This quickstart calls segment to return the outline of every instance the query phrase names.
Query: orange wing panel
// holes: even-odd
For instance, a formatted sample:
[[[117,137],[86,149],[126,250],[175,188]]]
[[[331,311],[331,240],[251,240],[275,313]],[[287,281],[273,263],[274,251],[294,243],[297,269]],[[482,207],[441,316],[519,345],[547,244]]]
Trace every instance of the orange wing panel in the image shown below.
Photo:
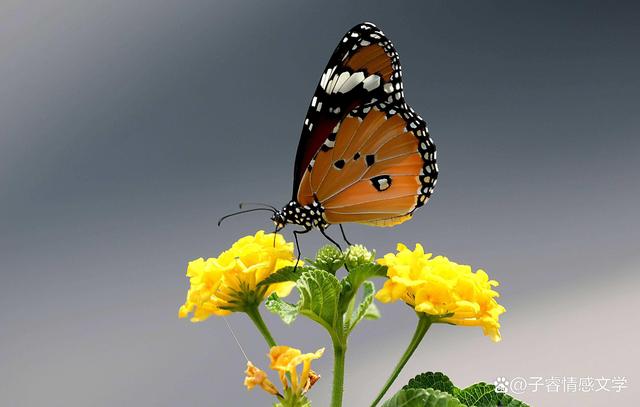
[[[346,207],[366,202],[374,202],[371,204],[380,207],[383,213],[385,200],[391,199],[412,194],[415,196],[420,185],[419,181],[413,174],[408,176],[396,176],[392,178],[392,182],[390,187],[383,191],[378,191],[373,185],[370,179],[363,179],[349,186],[339,193],[327,200],[321,202],[326,210],[339,207],[345,208]]]

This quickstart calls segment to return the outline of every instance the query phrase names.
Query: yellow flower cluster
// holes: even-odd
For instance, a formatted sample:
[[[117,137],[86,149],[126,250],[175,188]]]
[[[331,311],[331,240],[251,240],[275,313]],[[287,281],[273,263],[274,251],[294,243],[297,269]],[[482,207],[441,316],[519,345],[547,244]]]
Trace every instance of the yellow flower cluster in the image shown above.
[[[236,311],[243,311],[249,307],[256,306],[274,292],[283,297],[289,294],[295,283],[287,282],[258,287],[260,282],[282,267],[294,265],[293,244],[286,242],[281,234],[267,234],[263,231],[259,231],[253,236],[246,236],[235,242],[229,250],[223,252],[216,258],[205,259],[201,258],[188,262],[187,275],[190,279],[190,286],[185,303],[180,307],[179,317],[184,318],[193,312],[191,322],[200,322],[213,315],[223,316]]]
[[[295,397],[303,394],[319,380],[320,376],[315,373],[311,368],[311,361],[320,358],[324,352],[324,347],[313,353],[302,354],[301,350],[285,346],[275,346],[270,349],[268,356],[270,360],[270,368],[278,372],[281,381],[284,387],[285,392]],[[265,372],[257,368],[250,362],[248,362],[244,384],[250,390],[256,386],[259,386],[269,393],[275,395],[280,395],[276,388],[268,378]],[[298,370],[298,365],[303,365],[299,375]]]
[[[385,303],[402,300],[413,307],[418,312],[433,316],[434,322],[442,322],[465,326],[482,326],[484,334],[496,342],[501,339],[499,329],[499,315],[506,311],[495,299],[499,294],[492,288],[498,286],[498,282],[491,280],[483,270],[478,270],[474,273],[470,266],[457,264],[442,256],[431,258],[431,254],[425,254],[422,246],[418,243],[413,251],[399,243],[397,247],[397,254],[389,253],[377,262],[388,267],[387,275],[389,279],[385,282],[384,287],[375,295],[378,300]]]

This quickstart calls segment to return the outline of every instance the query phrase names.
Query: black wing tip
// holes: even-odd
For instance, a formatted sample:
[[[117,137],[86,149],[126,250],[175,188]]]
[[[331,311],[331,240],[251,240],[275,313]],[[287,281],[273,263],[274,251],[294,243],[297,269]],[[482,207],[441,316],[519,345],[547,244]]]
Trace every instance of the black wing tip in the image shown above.
[[[350,32],[359,32],[365,29],[377,30],[379,31],[380,30],[376,24],[372,22],[368,21],[365,21],[360,23],[353,26],[349,31]]]

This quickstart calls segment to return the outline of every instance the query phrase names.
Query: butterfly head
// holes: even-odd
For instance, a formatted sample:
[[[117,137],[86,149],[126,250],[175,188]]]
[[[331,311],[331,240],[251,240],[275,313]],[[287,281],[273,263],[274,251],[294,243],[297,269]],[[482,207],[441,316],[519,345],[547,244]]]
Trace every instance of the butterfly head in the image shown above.
[[[276,227],[276,233],[283,229],[286,225],[288,223],[285,217],[284,210],[279,210],[281,211],[275,211],[271,217],[271,219],[274,223]]]

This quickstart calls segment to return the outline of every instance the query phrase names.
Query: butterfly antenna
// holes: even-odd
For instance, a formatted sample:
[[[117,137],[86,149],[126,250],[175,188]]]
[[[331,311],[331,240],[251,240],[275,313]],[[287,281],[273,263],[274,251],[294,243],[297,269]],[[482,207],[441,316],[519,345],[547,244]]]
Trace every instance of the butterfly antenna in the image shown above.
[[[222,222],[223,221],[228,218],[231,217],[242,214],[251,212],[260,211],[268,211],[274,213],[275,213],[275,211],[271,209],[267,208],[251,208],[253,209],[249,209],[236,212],[226,215],[222,217],[218,220],[218,226],[220,226]]]
[[[278,231],[278,230],[277,226],[276,226],[273,233],[274,234],[273,245],[274,249],[276,246],[276,237],[277,237],[276,235]]]
[[[251,202],[242,202],[239,204],[239,208],[241,209],[247,205],[251,205],[268,208],[272,209],[273,211],[277,211],[277,208],[271,205],[265,203]]]
[[[243,348],[231,327],[230,323],[228,321],[226,316],[222,316],[226,324],[228,329],[233,337],[239,348],[248,363],[249,361],[249,360]]]

